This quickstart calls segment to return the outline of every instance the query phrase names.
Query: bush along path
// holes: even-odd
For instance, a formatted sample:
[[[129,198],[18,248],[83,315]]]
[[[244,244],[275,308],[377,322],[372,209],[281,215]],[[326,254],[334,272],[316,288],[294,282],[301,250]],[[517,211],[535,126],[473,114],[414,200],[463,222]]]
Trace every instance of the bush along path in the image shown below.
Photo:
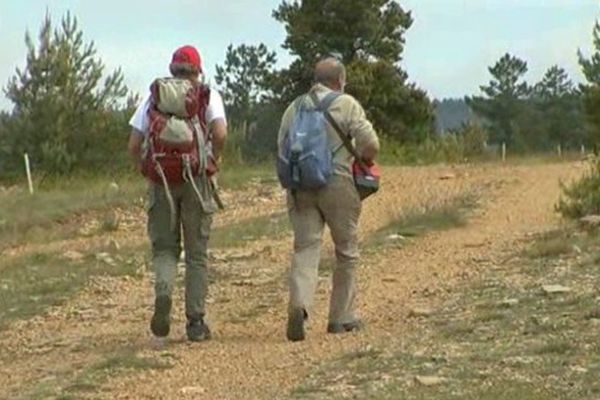
[[[556,165],[401,168],[387,168],[383,191],[366,203],[361,229],[364,251],[360,274],[360,309],[368,324],[365,332],[344,336],[329,336],[325,332],[329,279],[324,271],[314,315],[310,322],[307,341],[295,344],[286,343],[284,334],[287,293],[285,276],[291,248],[290,235],[281,232],[285,222],[278,210],[268,218],[268,232],[251,232],[246,240],[213,249],[213,282],[211,289],[210,321],[215,331],[213,342],[192,345],[182,341],[184,318],[179,305],[175,314],[172,339],[165,343],[158,343],[149,336],[147,325],[152,303],[152,277],[144,270],[136,277],[97,276],[78,294],[40,316],[11,323],[0,341],[0,347],[11,350],[0,358],[0,397],[33,398],[149,398],[275,399],[310,391],[311,380],[330,363],[340,360],[366,359],[410,338],[416,321],[435,312],[445,297],[468,281],[477,281],[487,269],[503,265],[508,255],[525,247],[524,238],[555,227],[559,221],[552,208],[559,194],[559,179],[568,179],[580,174],[580,166],[573,164]],[[347,386],[356,384],[334,376],[335,396],[349,393]],[[427,380],[446,376],[435,371],[417,371]],[[329,243],[325,250],[324,261],[332,255]],[[405,370],[404,376],[416,375],[415,371]],[[232,223],[239,229],[241,224],[234,219]]]

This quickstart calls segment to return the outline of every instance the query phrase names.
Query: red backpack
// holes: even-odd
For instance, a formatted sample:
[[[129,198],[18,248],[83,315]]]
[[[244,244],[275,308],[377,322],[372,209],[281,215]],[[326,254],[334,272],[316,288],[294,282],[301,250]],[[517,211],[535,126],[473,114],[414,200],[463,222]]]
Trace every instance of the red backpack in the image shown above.
[[[169,78],[155,80],[151,86],[151,99],[148,113],[149,119],[149,130],[147,140],[147,149],[143,167],[144,175],[153,182],[164,184],[167,189],[169,185],[179,185],[189,181],[193,182],[193,178],[203,174],[207,166],[208,161],[209,143],[207,125],[205,116],[210,97],[210,89],[205,85],[197,84],[185,79]]]

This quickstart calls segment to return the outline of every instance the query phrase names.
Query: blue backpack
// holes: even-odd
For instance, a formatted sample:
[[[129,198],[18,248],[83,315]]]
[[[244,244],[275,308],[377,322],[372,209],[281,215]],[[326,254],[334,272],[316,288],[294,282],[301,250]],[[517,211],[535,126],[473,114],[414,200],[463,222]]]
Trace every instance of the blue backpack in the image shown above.
[[[284,188],[295,190],[305,190],[318,189],[325,186],[333,172],[333,152],[328,141],[327,128],[328,122],[324,114],[331,105],[342,93],[336,92],[330,92],[320,103],[314,93],[303,96],[295,102],[296,114],[280,151],[277,162],[277,170],[279,181]],[[306,100],[308,95],[314,106],[308,106]]]

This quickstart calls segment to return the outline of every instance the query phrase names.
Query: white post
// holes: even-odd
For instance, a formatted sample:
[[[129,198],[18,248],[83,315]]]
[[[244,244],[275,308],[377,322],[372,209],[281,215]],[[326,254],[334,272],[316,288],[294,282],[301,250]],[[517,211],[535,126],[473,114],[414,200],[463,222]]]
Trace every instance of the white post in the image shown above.
[[[585,156],[586,153],[585,146],[583,143],[581,146],[581,155],[584,156]]]
[[[504,141],[502,144],[502,161],[505,162],[506,162],[507,151],[506,144]]]
[[[29,191],[32,196],[34,192],[34,191],[32,179],[30,165],[29,157],[27,153],[25,153],[24,156],[26,172],[28,181]]]
[[[559,144],[557,147],[557,153],[559,158],[562,158],[562,146]]]

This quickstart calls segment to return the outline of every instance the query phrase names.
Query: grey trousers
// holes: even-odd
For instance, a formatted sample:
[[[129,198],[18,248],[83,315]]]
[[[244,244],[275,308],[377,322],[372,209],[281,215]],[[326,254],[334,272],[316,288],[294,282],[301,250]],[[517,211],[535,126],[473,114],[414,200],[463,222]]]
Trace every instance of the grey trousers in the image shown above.
[[[208,277],[207,273],[208,255],[208,244],[212,220],[212,213],[207,213],[203,210],[191,184],[186,183],[180,186],[170,187],[175,207],[175,230],[171,222],[171,211],[164,186],[156,184],[149,184],[148,232],[152,246],[152,261],[156,276],[155,289],[156,296],[165,295],[171,298],[177,273],[177,265],[181,252],[181,234],[183,231],[183,245],[185,252],[186,271],[185,276],[185,307],[187,319],[197,320],[205,315],[205,301],[208,290]],[[199,180],[200,185],[206,183]]]

